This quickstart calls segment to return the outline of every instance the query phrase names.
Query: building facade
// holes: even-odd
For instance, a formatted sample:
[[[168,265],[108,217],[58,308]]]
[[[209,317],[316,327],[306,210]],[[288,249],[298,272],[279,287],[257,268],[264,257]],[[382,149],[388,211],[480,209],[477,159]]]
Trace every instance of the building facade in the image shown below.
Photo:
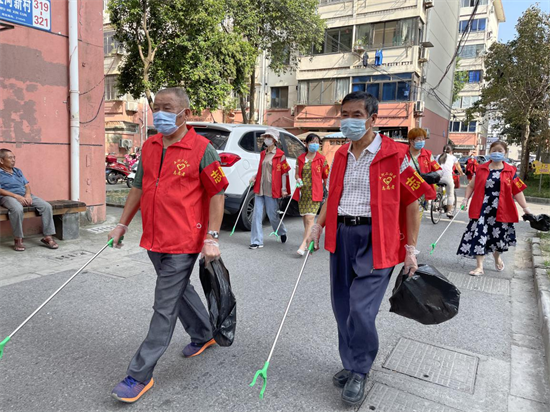
[[[477,154],[485,154],[488,146],[487,138],[490,133],[490,120],[486,117],[478,117],[468,123],[465,120],[465,111],[480,99],[485,74],[484,57],[490,46],[497,41],[498,37],[499,24],[505,21],[505,17],[502,0],[464,0],[460,0],[459,47],[459,64],[457,69],[466,72],[465,78],[466,82],[456,101],[452,105],[452,115],[449,127],[449,136],[455,147],[456,152],[466,154],[473,152]],[[475,11],[475,5],[479,1],[479,5]],[[471,18],[470,28],[468,23]]]
[[[297,134],[313,131],[326,135],[339,130],[341,101],[351,91],[366,91],[378,97],[380,102],[377,126],[380,131],[395,139],[405,139],[409,129],[420,126],[429,130],[428,148],[437,151],[447,142],[452,94],[454,65],[450,64],[458,36],[459,0],[401,0],[390,2],[386,0],[320,0],[319,13],[325,19],[327,27],[323,44],[319,49],[312,48],[310,56],[303,56],[296,71],[280,75],[273,73],[267,68],[268,62],[260,60],[257,71],[258,107],[257,120],[262,123],[285,128]]]
[[[68,1],[2,2],[0,9],[0,147],[12,150],[17,157],[17,167],[21,169],[29,181],[34,194],[47,200],[62,200],[77,197],[89,206],[84,218],[92,222],[103,222],[106,213],[105,198],[103,94],[103,80],[101,36],[102,21],[101,17],[102,3],[92,0],[78,0],[79,13],[78,22],[78,64],[80,110],[76,118],[80,126],[79,139],[79,175],[77,196],[71,196],[70,104],[69,37]],[[25,6],[30,8],[38,6],[43,14],[36,19],[29,19],[31,27],[24,25]],[[28,234],[40,231],[40,219],[25,219],[25,230]],[[0,235],[11,236],[10,222],[0,222]],[[33,21],[44,24],[42,28],[32,27]]]

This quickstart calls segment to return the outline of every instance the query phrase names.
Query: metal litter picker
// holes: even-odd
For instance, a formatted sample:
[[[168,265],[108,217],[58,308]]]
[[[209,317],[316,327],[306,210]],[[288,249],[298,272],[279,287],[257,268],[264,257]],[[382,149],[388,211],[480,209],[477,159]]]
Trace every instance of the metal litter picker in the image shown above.
[[[431,248],[430,255],[432,255],[434,251],[436,246],[439,241],[443,236],[450,226],[454,221],[459,214],[461,210],[464,210],[464,206],[460,206],[462,207],[458,210],[458,212],[453,218],[447,226],[442,233],[435,242],[431,244]]]
[[[314,242],[311,242],[300,272],[296,281],[292,294],[288,303],[277,333],[269,354],[263,368],[257,371],[250,385],[251,388],[255,385],[258,378],[259,377],[263,378],[263,385],[259,396],[262,400],[266,388],[267,382],[267,372],[271,358],[274,352],[276,345],[284,324],[295,294],[302,275],[304,271],[307,261],[314,248]]]
[[[0,359],[2,358],[4,349],[5,346],[14,335],[28,322],[48,303],[73,279],[79,274],[98,256],[108,247],[113,247],[113,239],[112,239],[104,246],[91,258],[73,275],[60,287],[43,303],[22,323],[8,336],[0,343]],[[120,238],[119,243],[124,238]]]
[[[237,216],[235,223],[231,232],[230,235],[231,236],[234,234],[237,224],[244,208],[246,204],[246,199],[247,199],[251,189],[253,186],[252,182],[251,184],[250,182],[248,189],[244,198],[243,204]]]
[[[279,237],[278,232],[285,216],[292,201],[292,200],[294,193],[294,191],[290,196],[290,198],[288,202],[284,212],[281,218],[276,230],[274,232],[270,233],[270,236],[274,236]],[[296,188],[298,188],[302,186],[297,184],[299,183],[296,183]]]

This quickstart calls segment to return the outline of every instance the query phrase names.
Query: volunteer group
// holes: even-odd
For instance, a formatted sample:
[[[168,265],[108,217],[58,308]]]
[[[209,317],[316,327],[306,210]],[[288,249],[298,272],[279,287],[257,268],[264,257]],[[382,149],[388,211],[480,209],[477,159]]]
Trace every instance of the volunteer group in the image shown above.
[[[312,241],[319,250],[321,234],[325,231],[324,248],[330,252],[329,267],[332,305],[337,325],[338,347],[343,368],[331,378],[340,389],[343,402],[350,405],[360,405],[365,395],[365,383],[379,349],[375,320],[394,267],[404,262],[404,272],[411,277],[418,268],[416,244],[420,225],[419,203],[435,199],[434,183],[445,183],[449,192],[447,214],[452,218],[454,199],[453,170],[458,164],[450,146],[446,146],[438,162],[424,146],[427,137],[424,129],[414,128],[408,134],[409,145],[404,145],[374,131],[378,118],[378,100],[366,92],[352,92],[343,99],[341,107],[341,133],[349,140],[336,151],[331,167],[320,152],[321,138],[314,133],[306,137],[306,151],[297,160],[296,169],[292,171],[280,146],[278,129],[268,128],[262,136],[263,144],[257,173],[250,182],[255,193],[250,249],[263,248],[262,222],[265,208],[272,228],[284,244],[289,235],[279,216],[279,200],[293,194],[303,219],[304,231],[297,254],[304,255]],[[201,253],[207,262],[220,257],[219,231],[224,211],[224,192],[228,184],[217,154],[208,141],[186,124],[191,112],[187,95],[182,88],[168,88],[157,93],[154,103],[154,124],[159,133],[147,140],[143,147],[141,161],[119,224],[109,235],[116,243],[125,234],[135,214],[141,207],[143,226],[142,247],[146,248],[157,274],[153,315],[147,336],[131,361],[126,376],[112,391],[113,398],[126,403],[135,402],[154,385],[153,369],[169,344],[178,318],[192,340],[181,352],[185,358],[197,356],[214,344],[208,313],[190,282],[190,276],[195,262]],[[522,192],[525,188],[514,167],[504,162],[508,146],[499,140],[490,146],[489,162],[480,165],[472,163],[466,171],[470,180],[462,206],[469,207],[470,221],[459,245],[457,255],[476,259],[477,265],[469,274],[478,276],[484,273],[484,256],[493,253],[496,271],[505,270],[501,255],[517,242],[513,224],[519,221],[514,199],[522,207],[525,214],[530,214]],[[296,186],[291,188],[289,173],[295,173]]]

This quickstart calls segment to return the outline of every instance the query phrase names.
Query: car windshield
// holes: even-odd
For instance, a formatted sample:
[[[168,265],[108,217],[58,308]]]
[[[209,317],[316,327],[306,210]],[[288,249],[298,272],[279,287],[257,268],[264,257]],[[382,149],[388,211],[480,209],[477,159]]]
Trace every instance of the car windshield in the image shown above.
[[[201,135],[208,139],[216,150],[224,150],[230,134],[230,131],[224,130],[208,127],[200,127],[194,126],[196,132]]]

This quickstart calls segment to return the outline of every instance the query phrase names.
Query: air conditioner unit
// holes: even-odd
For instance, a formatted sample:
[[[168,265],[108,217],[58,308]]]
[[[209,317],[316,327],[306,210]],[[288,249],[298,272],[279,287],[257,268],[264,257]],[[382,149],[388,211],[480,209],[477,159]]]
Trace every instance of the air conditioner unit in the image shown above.
[[[126,104],[126,111],[138,112],[138,102],[132,101],[127,101]]]
[[[435,0],[424,0],[424,7],[427,9],[434,7],[434,4]]]
[[[423,113],[424,111],[424,102],[422,101],[416,101],[414,107],[414,112],[417,113]]]
[[[426,75],[422,75],[421,78],[421,83],[426,83],[427,81],[427,77]]]
[[[133,140],[131,139],[121,139],[120,142],[119,147],[121,147],[129,150],[130,149],[133,147]]]
[[[424,63],[428,62],[429,58],[429,48],[425,47],[421,47],[420,50],[419,57],[418,61],[420,62],[418,63]]]

